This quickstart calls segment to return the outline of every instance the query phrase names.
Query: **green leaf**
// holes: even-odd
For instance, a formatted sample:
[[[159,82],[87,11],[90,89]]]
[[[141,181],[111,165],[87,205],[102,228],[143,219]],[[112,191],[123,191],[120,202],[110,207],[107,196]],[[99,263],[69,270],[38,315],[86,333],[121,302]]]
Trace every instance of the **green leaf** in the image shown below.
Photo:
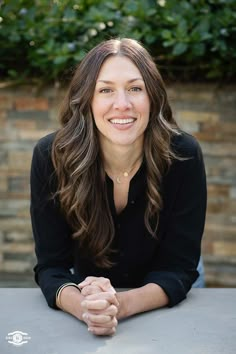
[[[178,36],[182,36],[186,35],[188,28],[188,27],[187,23],[185,19],[182,19],[179,23],[177,29],[177,34]]]
[[[73,20],[76,16],[76,12],[71,8],[66,8],[64,12],[64,19],[67,20]]]
[[[68,60],[68,57],[66,56],[60,56],[56,57],[53,61],[54,64],[56,65],[60,65],[64,63]]]
[[[168,47],[173,46],[176,42],[176,40],[174,39],[171,40],[165,41],[164,40],[163,45],[164,47]]]
[[[156,36],[152,33],[150,33],[145,36],[145,40],[146,40],[148,44],[151,44],[155,42],[156,38]]]
[[[149,16],[154,16],[157,12],[155,8],[151,8],[147,10],[146,15]]]
[[[177,43],[174,47],[172,53],[174,56],[178,56],[184,53],[185,51],[186,53],[187,47],[188,47],[186,43]]]
[[[201,40],[205,40],[203,41],[208,40],[213,38],[213,35],[207,32],[203,33],[201,35]]]
[[[162,38],[163,38],[167,40],[168,40],[172,38],[172,32],[169,30],[162,30],[161,33]]]
[[[208,33],[209,32],[210,24],[210,18],[209,16],[205,16],[204,18],[200,20],[200,21],[194,29],[193,32],[198,32],[202,34],[204,33]]]
[[[193,55],[199,57],[203,56],[205,53],[205,51],[206,47],[204,43],[197,43],[193,45],[192,50]]]

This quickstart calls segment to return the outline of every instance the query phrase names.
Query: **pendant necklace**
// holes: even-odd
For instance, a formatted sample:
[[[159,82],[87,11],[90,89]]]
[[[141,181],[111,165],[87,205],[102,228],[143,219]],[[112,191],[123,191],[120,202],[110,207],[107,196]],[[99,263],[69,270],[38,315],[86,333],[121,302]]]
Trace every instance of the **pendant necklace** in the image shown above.
[[[118,176],[115,177],[115,181],[119,184],[121,184],[125,181],[124,180],[128,178],[133,170],[134,170],[137,165],[138,162],[140,162],[140,156],[135,162],[132,168],[128,170],[126,170],[118,175]]]
[[[121,177],[119,176],[118,175],[115,179],[118,184],[122,184],[122,182],[121,178],[124,177],[126,178],[130,176],[128,175],[132,172],[133,168],[128,172],[128,171],[123,172]]]

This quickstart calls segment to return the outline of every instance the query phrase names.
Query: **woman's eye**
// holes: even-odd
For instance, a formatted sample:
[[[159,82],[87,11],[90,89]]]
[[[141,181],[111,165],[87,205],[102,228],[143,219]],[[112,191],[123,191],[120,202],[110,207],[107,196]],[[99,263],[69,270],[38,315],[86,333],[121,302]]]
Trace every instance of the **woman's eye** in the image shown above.
[[[131,91],[136,92],[142,91],[142,88],[140,87],[133,87],[129,90]]]
[[[111,91],[111,89],[107,88],[99,90],[100,93],[110,93]]]

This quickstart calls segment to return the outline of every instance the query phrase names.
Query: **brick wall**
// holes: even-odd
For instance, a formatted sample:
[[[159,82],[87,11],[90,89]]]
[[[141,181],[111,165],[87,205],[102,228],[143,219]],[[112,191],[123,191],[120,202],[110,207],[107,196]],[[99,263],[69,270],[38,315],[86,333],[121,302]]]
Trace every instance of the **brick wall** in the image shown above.
[[[175,113],[178,120],[183,129],[196,136],[200,143],[203,151],[207,174],[208,196],[208,202],[206,222],[202,248],[205,266],[207,284],[211,286],[236,286],[236,86],[230,86],[221,88],[213,86],[206,86],[186,85],[170,89],[169,93],[173,103]]]
[[[236,116],[236,86],[229,86],[221,88],[211,85],[182,85],[169,88],[168,92],[175,115],[182,128],[197,137],[201,144],[204,155],[207,173],[208,189],[208,204],[206,224],[203,242],[203,254],[206,272],[206,278],[208,286],[236,286]],[[48,88],[38,92],[35,87],[22,87],[8,88],[0,87],[0,274],[6,278],[16,274],[23,277],[31,276],[35,261],[31,227],[29,215],[29,172],[33,146],[38,139],[57,128],[57,113],[63,94],[62,90]]]

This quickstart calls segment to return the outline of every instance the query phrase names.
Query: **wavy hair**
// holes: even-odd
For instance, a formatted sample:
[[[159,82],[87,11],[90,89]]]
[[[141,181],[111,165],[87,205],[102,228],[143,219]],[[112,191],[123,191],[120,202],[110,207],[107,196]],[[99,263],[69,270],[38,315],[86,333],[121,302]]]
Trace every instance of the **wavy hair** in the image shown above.
[[[178,158],[171,147],[171,139],[174,134],[179,134],[179,130],[168,102],[166,90],[161,76],[152,58],[145,48],[135,40],[127,38],[104,41],[92,49],[85,57],[77,68],[72,79],[61,109],[60,116],[61,126],[57,133],[52,146],[52,159],[58,181],[58,186],[55,196],[59,197],[61,207],[73,231],[73,237],[79,239],[79,244],[85,256],[92,258],[95,264],[100,267],[109,268],[112,264],[110,257],[112,251],[111,246],[115,232],[112,218],[108,203],[105,176],[98,136],[91,109],[91,104],[98,75],[102,65],[109,56],[124,56],[131,60],[139,70],[143,78],[150,101],[150,117],[144,139],[144,156],[147,172],[147,186],[146,191],[147,203],[144,218],[145,225],[149,233],[155,237],[158,225],[159,214],[163,206],[161,191],[162,177],[170,166],[174,158]]]

